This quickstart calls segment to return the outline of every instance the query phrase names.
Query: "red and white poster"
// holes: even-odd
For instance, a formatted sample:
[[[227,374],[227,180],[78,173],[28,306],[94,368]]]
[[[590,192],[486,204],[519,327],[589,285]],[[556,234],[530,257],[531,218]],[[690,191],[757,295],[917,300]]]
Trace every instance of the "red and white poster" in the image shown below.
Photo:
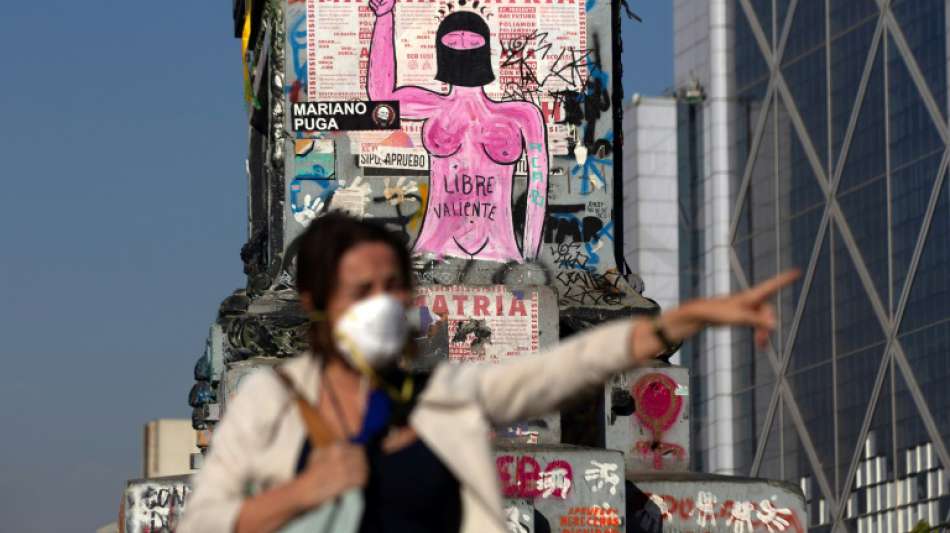
[[[489,362],[502,361],[510,357],[535,354],[539,351],[538,291],[520,291],[501,286],[483,287],[439,286],[435,287],[421,287],[417,289],[415,307],[420,311],[422,331],[439,326],[441,321],[448,321],[449,359],[457,361],[480,361]]]
[[[437,62],[435,40],[440,23],[450,11],[470,10],[485,19],[490,32],[491,63],[495,79],[485,87],[485,93],[496,101],[528,101],[538,106],[545,115],[551,154],[567,153],[566,140],[570,130],[563,124],[562,91],[582,91],[587,78],[587,22],[584,2],[579,0],[464,0],[396,0],[394,8],[393,44],[397,65],[395,76],[395,86],[416,86],[442,93],[449,91],[449,85],[436,80]],[[307,26],[307,94],[310,101],[350,100],[367,100],[367,76],[376,17],[367,0],[306,0]],[[387,135],[379,132],[350,133],[356,152],[371,152],[374,144],[382,142]],[[418,131],[406,131],[415,146],[419,146]]]

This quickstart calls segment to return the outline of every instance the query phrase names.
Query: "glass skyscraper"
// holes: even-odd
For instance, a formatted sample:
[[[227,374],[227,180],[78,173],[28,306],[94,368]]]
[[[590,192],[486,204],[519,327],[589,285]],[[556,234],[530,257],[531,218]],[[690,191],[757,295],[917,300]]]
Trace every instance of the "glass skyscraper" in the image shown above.
[[[683,349],[694,375],[695,467],[702,470],[784,479],[801,485],[808,501],[810,531],[909,531],[921,519],[933,525],[950,521],[948,480],[950,428],[950,184],[946,183],[948,160],[948,33],[950,10],[944,0],[677,0],[675,10],[676,78],[680,101],[678,119],[681,297],[718,294],[742,288],[790,267],[802,268],[803,278],[776,301],[781,326],[768,349],[757,351],[748,332],[714,330]]]

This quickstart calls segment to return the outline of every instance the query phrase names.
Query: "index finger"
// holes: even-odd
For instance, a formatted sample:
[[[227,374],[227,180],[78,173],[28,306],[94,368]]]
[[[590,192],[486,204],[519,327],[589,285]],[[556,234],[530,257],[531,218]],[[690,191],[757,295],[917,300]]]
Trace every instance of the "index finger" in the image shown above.
[[[791,284],[799,278],[801,274],[800,270],[796,269],[792,269],[779,274],[767,280],[760,283],[749,289],[750,296],[757,301],[762,301],[769,298],[783,288]]]

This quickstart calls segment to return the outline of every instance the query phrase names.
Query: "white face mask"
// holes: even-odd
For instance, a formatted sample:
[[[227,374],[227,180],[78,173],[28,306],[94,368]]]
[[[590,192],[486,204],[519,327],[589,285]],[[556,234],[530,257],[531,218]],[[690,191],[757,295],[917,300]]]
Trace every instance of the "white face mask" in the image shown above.
[[[333,330],[334,341],[339,352],[355,368],[364,372],[368,369],[380,369],[390,364],[399,358],[407,342],[409,334],[409,326],[404,305],[395,297],[385,293],[364,299],[351,306],[336,323]]]

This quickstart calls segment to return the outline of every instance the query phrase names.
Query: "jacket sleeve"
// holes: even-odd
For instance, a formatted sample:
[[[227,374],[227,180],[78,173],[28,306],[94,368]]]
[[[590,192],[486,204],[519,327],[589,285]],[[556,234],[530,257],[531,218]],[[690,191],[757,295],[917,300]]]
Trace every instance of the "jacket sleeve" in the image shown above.
[[[208,455],[202,467],[193,478],[193,491],[189,497],[182,521],[177,529],[178,533],[230,533],[234,531],[238,515],[252,480],[252,462],[266,444],[284,393],[272,371],[268,369],[259,371],[245,378],[237,393],[229,402],[221,422],[215,427]]]
[[[473,396],[490,422],[497,424],[506,424],[546,414],[556,410],[568,399],[585,390],[600,386],[614,375],[632,368],[636,365],[630,353],[630,337],[634,320],[626,319],[611,322],[575,336],[540,354],[497,365],[454,366],[443,370],[444,387],[439,387],[448,395],[464,392]]]

